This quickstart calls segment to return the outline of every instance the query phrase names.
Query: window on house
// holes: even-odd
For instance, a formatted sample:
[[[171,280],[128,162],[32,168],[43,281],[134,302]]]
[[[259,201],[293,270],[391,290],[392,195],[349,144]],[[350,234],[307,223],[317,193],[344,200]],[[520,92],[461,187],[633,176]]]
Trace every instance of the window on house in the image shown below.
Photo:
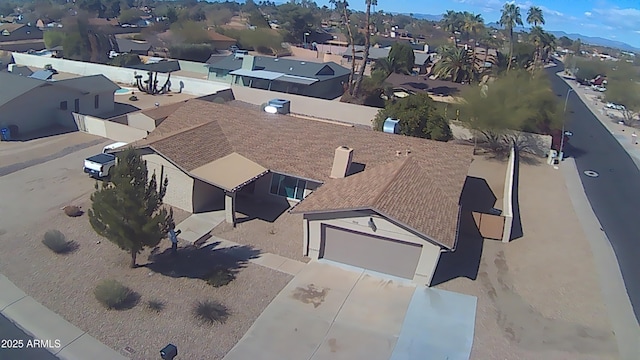
[[[272,177],[270,191],[271,194],[282,196],[287,198],[292,199],[302,200],[304,196],[304,191],[306,187],[306,181],[292,177],[274,173]]]
[[[75,99],[74,104],[74,112],[79,113],[80,109],[80,104],[79,99]]]
[[[67,101],[64,101],[60,102],[60,110],[67,110],[68,106]]]
[[[94,105],[95,109],[98,109],[99,107],[99,95],[95,95],[94,100]]]

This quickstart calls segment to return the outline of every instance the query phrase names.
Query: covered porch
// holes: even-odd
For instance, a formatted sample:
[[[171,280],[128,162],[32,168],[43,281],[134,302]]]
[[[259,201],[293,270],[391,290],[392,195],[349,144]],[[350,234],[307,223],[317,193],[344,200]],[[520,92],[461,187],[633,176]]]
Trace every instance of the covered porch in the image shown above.
[[[191,171],[190,175],[196,179],[224,191],[224,209],[226,222],[235,227],[237,222],[237,200],[238,194],[245,186],[252,185],[254,181],[269,173],[269,170],[235,152],[199,167]],[[200,195],[194,193],[194,199]]]

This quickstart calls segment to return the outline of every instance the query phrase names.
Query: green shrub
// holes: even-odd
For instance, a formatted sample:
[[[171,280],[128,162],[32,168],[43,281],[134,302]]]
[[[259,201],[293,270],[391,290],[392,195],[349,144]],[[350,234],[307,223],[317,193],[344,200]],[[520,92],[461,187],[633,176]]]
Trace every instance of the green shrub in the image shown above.
[[[211,325],[215,323],[225,323],[228,318],[230,314],[228,308],[222,304],[215,301],[209,301],[200,302],[200,301],[195,304],[193,310],[193,315],[195,319],[200,321],[206,324]]]
[[[163,301],[156,299],[151,299],[153,300],[148,300],[146,303],[146,307],[150,310],[157,313],[161,312],[165,308],[165,304]]]
[[[211,45],[207,44],[182,44],[176,45],[168,48],[172,58],[191,61],[200,62],[206,62],[211,55],[214,49]]]
[[[75,242],[71,241],[67,241],[64,234],[57,230],[50,230],[45,233],[42,243],[54,252],[58,254],[63,254],[72,252],[76,250],[78,246]]]
[[[114,279],[107,279],[101,281],[94,290],[94,295],[99,302],[108,309],[123,309],[131,299],[135,293],[130,289]]]
[[[235,279],[235,275],[231,270],[227,269],[220,268],[213,271],[206,276],[206,282],[210,285],[214,287],[220,287],[228,284]]]
[[[67,216],[72,217],[77,217],[82,215],[84,213],[83,212],[80,208],[80,207],[74,205],[71,205],[64,207],[64,211]]]

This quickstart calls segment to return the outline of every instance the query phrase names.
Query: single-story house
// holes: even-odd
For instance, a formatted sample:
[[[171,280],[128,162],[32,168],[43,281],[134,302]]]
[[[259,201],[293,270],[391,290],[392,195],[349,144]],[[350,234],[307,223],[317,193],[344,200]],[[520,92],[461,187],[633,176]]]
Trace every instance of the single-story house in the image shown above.
[[[129,40],[131,39],[116,38],[116,49],[111,49],[118,53],[128,53],[147,56],[152,47],[149,43],[145,42],[137,41]]]
[[[290,239],[300,242],[303,255],[316,259],[325,259],[405,278],[424,284],[430,284],[441,253],[456,250],[460,215],[460,198],[472,157],[472,148],[467,146],[408,137],[279,114],[271,114],[245,106],[235,106],[193,99],[181,105],[144,139],[136,143],[150,171],[168,176],[169,185],[164,202],[191,212],[225,209],[227,222],[236,224],[236,205],[246,201],[292,205],[291,213],[302,214],[303,239]]]
[[[414,50],[415,63],[413,67],[417,68],[419,73],[425,73],[429,64],[433,62],[437,53],[433,52],[429,52]],[[391,48],[392,47],[381,47],[371,46],[369,50],[369,54],[367,62],[372,62],[379,59],[388,58]],[[356,60],[362,60],[364,57],[364,46],[356,45]],[[341,56],[351,62],[353,55],[351,46],[348,46]]]
[[[344,86],[348,81],[350,70],[333,62],[321,63],[263,56],[241,55],[231,55],[206,65],[209,69],[208,79],[243,86],[273,91],[326,99],[334,99],[344,94]]]
[[[73,112],[97,116],[114,112],[114,92],[120,87],[102,75],[94,75],[55,81],[49,81],[26,76],[22,76],[8,72],[0,72],[0,83],[3,89],[0,93],[0,128],[10,127],[13,135],[25,135],[54,127],[61,127],[69,129],[76,128],[72,113]]]
[[[208,34],[210,39],[210,43],[215,49],[220,50],[225,50],[230,48],[231,46],[236,45],[237,41],[236,39],[220,34],[212,30],[208,30]]]
[[[43,31],[35,26],[29,26],[24,24],[12,23],[0,23],[0,50],[11,51],[25,52],[29,50],[40,50],[45,48],[43,38]]]
[[[385,81],[392,85],[394,92],[400,92],[403,90],[410,94],[412,94],[424,92],[439,96],[458,96],[462,90],[469,86],[453,82],[437,79],[430,79],[424,75],[420,76],[406,75],[405,74],[391,73]]]

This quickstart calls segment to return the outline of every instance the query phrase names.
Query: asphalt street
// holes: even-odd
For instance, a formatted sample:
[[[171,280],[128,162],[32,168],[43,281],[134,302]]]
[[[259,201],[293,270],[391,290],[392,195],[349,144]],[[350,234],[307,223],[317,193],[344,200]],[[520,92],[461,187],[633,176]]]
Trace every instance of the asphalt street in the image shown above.
[[[627,290],[636,318],[640,320],[640,260],[640,194],[640,171],[629,155],[612,135],[579,98],[573,91],[569,96],[565,121],[565,129],[573,133],[568,144],[565,144],[565,156],[574,158],[587,197],[605,233],[609,239],[616,255]],[[553,89],[560,99],[564,103],[569,86],[554,73],[564,70],[562,64],[558,62],[558,67],[552,67],[546,70],[551,81]],[[595,171],[599,176],[593,177],[585,175],[585,171]]]
[[[10,321],[0,314],[0,359],[40,360],[57,360],[59,359],[45,349],[41,348],[27,348],[28,344],[27,345],[28,340],[33,340],[33,337],[23,332]],[[22,346],[18,343],[22,339]]]

